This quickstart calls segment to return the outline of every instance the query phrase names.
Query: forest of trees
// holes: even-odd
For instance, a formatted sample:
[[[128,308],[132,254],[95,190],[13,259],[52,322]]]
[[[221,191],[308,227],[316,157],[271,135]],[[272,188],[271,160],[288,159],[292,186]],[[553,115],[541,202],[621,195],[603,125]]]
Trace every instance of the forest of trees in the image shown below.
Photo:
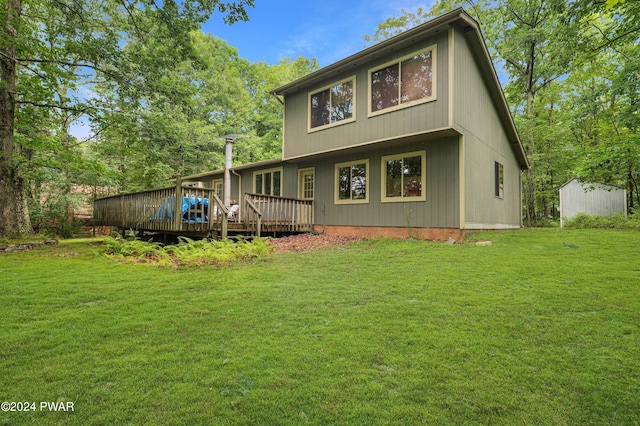
[[[316,59],[286,58],[274,65],[246,62],[228,42],[201,31],[202,22],[218,18],[230,24],[249,19],[254,1],[184,0],[126,2],[115,0],[0,0],[0,237],[22,235],[51,228],[62,235],[70,232],[66,213],[80,201],[71,189],[75,185],[93,188],[95,195],[107,190],[125,192],[164,186],[171,177],[222,168],[224,135],[242,134],[242,143],[235,146],[234,163],[241,164],[280,156],[283,107],[268,91],[317,69]],[[369,45],[456,7],[464,7],[481,25],[532,166],[525,174],[524,201],[527,225],[534,225],[556,217],[557,188],[571,177],[627,187],[629,208],[639,207],[640,160],[638,100],[640,96],[640,1],[624,0],[444,0],[429,10],[422,9],[385,20],[366,41]],[[80,122],[92,130],[84,138],[73,137],[72,124]]]
[[[268,91],[315,70],[317,62],[303,58],[284,59],[278,64],[250,63],[238,57],[238,51],[223,40],[201,31],[201,24],[210,19],[220,19],[229,24],[247,19],[254,0],[227,2],[215,0],[148,1],[132,2],[113,0],[0,0],[0,219],[0,237],[27,234],[37,230],[67,234],[72,231],[67,214],[84,200],[72,187],[91,188],[96,195],[106,191],[127,192],[165,186],[172,177],[220,168],[223,163],[224,135],[243,134],[242,144],[236,145],[235,162],[242,163],[277,157],[280,153],[282,117],[282,106]],[[85,138],[72,136],[74,122],[89,129]]]

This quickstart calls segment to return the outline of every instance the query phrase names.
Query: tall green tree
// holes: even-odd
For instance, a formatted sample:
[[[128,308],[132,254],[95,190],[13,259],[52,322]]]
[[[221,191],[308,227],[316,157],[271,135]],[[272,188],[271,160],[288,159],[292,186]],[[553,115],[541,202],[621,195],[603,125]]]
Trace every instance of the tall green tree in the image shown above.
[[[633,212],[640,204],[640,7],[640,2],[625,0],[606,0],[590,2],[579,0],[574,3],[574,9],[580,20],[585,40],[578,54],[582,56],[582,67],[575,69],[572,78],[568,79],[567,97],[574,100],[574,130],[576,144],[583,152],[576,171],[580,179],[622,186],[627,189],[629,210]]]
[[[190,35],[193,46],[193,55],[177,61],[154,82],[155,90],[136,95],[137,102],[131,103],[125,94],[110,96],[112,92],[109,87],[100,87],[101,99],[112,104],[109,108],[113,117],[109,120],[110,126],[102,132],[96,127],[96,142],[91,145],[98,158],[103,158],[118,175],[118,189],[125,191],[139,190],[166,185],[167,179],[179,175],[190,174],[217,167],[222,161],[222,152],[218,140],[226,134],[250,131],[250,100],[245,83],[250,64],[238,57],[236,49],[231,47],[223,40],[194,31]],[[146,54],[146,46],[136,44],[131,47]],[[137,117],[134,122],[126,117]],[[115,157],[109,153],[119,153]]]
[[[568,12],[567,3],[561,0],[535,0],[531,1],[515,0],[504,0],[494,12],[497,16],[497,25],[493,34],[503,34],[496,45],[497,52],[505,62],[505,67],[510,76],[507,91],[523,100],[523,124],[519,129],[522,136],[526,152],[530,162],[530,168],[526,171],[525,188],[525,219],[528,226],[535,225],[538,217],[536,206],[537,176],[537,161],[536,154],[540,151],[536,145],[542,142],[536,134],[536,98],[552,83],[569,72],[577,45],[577,33],[574,21]]]
[[[79,83],[86,80],[112,84],[122,98],[132,103],[138,102],[140,92],[159,89],[156,85],[164,71],[183,58],[192,54],[189,33],[216,12],[221,12],[228,23],[248,19],[245,7],[253,7],[253,0],[240,0],[232,2],[187,0],[179,2],[171,0],[160,3],[148,0],[132,3],[116,1],[72,0],[57,0],[53,2],[40,0],[0,0],[0,236],[28,234],[33,231],[28,213],[25,178],[26,150],[37,151],[41,148],[35,143],[24,149],[32,141],[15,137],[17,129],[40,125],[23,121],[29,119],[29,114],[23,114],[23,107],[46,108],[71,112],[74,116],[87,115],[94,123],[105,122],[111,115],[109,111],[104,112],[93,98],[78,95]],[[149,47],[147,56],[126,48],[132,39]],[[69,82],[67,94],[58,90],[62,81]]]
[[[252,124],[254,132],[254,137],[241,141],[235,148],[238,155],[237,161],[244,163],[282,157],[283,108],[280,100],[271,94],[270,91],[287,83],[297,79],[318,69],[318,62],[314,59],[309,59],[301,56],[294,59],[288,57],[282,58],[278,64],[272,65],[262,62],[252,64],[249,75],[249,88],[252,101]]]
[[[261,63],[251,64],[240,58],[236,49],[217,37],[194,30],[191,35],[194,48],[193,57],[183,59],[160,77],[167,90],[160,87],[152,93],[139,97],[139,102],[134,104],[105,87],[100,89],[100,97],[105,102],[104,110],[111,110],[110,127],[102,131],[96,128],[96,142],[90,145],[95,153],[94,158],[102,159],[108,169],[118,175],[116,187],[124,191],[141,190],[165,185],[167,180],[176,175],[192,174],[224,167],[224,136],[236,134],[237,140],[234,149],[234,164],[241,164],[280,157],[281,153],[282,133],[282,106],[269,90],[309,73],[317,67],[317,62],[300,57],[294,60],[286,58],[276,65]],[[134,122],[126,117],[138,117]],[[144,50],[145,46],[137,46],[138,50]]]

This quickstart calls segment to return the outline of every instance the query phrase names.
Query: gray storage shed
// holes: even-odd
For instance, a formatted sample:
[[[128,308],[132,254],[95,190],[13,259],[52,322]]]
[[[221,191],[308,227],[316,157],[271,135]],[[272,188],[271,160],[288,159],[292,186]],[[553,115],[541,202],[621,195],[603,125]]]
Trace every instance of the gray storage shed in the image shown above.
[[[572,219],[579,213],[596,216],[604,216],[620,212],[627,214],[626,207],[626,190],[622,188],[614,186],[602,184],[581,183],[578,179],[575,178],[570,180],[560,187],[559,191],[560,197],[560,220],[561,228],[564,224],[564,220]]]

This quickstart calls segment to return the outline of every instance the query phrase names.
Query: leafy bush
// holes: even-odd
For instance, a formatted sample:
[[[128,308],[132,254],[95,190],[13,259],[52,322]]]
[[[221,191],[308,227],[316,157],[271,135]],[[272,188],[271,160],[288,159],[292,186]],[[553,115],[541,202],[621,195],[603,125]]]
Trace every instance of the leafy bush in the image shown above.
[[[271,247],[265,240],[257,238],[250,241],[216,240],[194,240],[184,237],[179,237],[179,243],[175,245],[169,245],[165,246],[160,243],[151,241],[129,240],[118,238],[105,238],[106,256],[121,261],[132,263],[148,263],[165,267],[195,267],[205,265],[221,266],[236,262],[263,257],[271,251]]]
[[[559,227],[559,221],[557,220],[549,219],[546,218],[542,219],[538,219],[536,225],[537,227],[542,228],[555,228]]]
[[[605,216],[594,216],[580,213],[571,219],[564,222],[566,227],[583,229],[588,228],[600,228],[623,229],[640,230],[640,215],[636,215],[625,217],[623,213],[617,213]]]

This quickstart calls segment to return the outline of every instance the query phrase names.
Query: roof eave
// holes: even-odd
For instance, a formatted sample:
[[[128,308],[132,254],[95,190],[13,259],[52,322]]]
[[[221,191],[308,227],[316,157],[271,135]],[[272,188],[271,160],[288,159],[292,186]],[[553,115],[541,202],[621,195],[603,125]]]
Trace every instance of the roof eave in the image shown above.
[[[438,17],[404,32],[365,49],[339,61],[324,67],[316,71],[273,90],[270,93],[274,95],[283,95],[292,90],[323,79],[351,68],[355,68],[361,61],[367,61],[379,56],[381,52],[392,50],[396,46],[421,35],[447,26],[458,19],[462,16],[468,16],[461,7],[453,11]]]
[[[277,164],[282,162],[282,158],[276,158],[274,159],[264,160],[257,162],[240,165],[231,167],[230,171],[235,171],[242,170],[250,168],[268,166],[268,165]],[[224,169],[219,169],[215,170],[186,176],[182,176],[182,180],[192,180],[222,174],[224,173]]]
[[[474,30],[467,33],[475,35],[475,42],[479,44],[475,50],[483,56],[484,72],[491,81],[489,87],[498,103],[499,111],[498,111],[506,125],[510,137],[513,150],[520,164],[521,170],[528,170],[530,165],[516,127],[494,66],[487,47],[478,24],[472,17],[465,13],[458,17]]]
[[[490,81],[489,86],[498,105],[499,112],[504,122],[511,141],[511,145],[520,165],[521,170],[529,169],[530,165],[509,108],[478,23],[460,7],[446,14],[440,16],[343,59],[271,91],[270,93],[277,96],[283,96],[291,92],[299,90],[314,83],[334,76],[347,70],[356,68],[360,63],[372,60],[397,46],[416,38],[443,28],[447,28],[454,23],[461,22],[472,29],[468,34],[474,34],[477,50],[482,56],[483,71]]]

